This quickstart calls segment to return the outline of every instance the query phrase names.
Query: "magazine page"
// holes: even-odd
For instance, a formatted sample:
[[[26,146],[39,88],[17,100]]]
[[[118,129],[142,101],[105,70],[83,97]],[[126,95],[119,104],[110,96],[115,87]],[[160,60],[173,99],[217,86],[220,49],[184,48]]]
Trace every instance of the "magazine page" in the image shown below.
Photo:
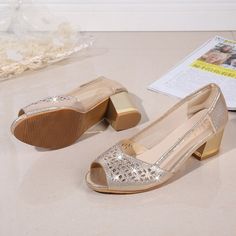
[[[150,85],[148,89],[182,98],[205,85],[211,83],[215,83],[221,88],[226,100],[227,106],[229,110],[236,110],[236,41],[228,40],[224,38],[217,36],[207,42],[182,61],[182,62],[165,75]]]

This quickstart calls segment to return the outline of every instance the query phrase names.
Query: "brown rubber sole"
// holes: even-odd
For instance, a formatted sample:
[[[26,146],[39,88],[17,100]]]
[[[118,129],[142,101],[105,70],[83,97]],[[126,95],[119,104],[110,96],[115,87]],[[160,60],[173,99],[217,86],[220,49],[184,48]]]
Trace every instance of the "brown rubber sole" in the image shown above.
[[[63,110],[47,112],[32,116],[27,118],[23,120],[15,127],[14,132],[15,137],[21,141],[28,144],[39,147],[56,149],[67,146],[74,142],[83,132],[81,128],[80,124],[82,120],[82,114],[72,110],[64,109]]]
[[[15,137],[23,142],[34,146],[53,149],[62,148],[68,146],[72,144],[90,127],[95,123],[102,119],[106,111],[106,108],[108,101],[105,101],[97,106],[93,109],[87,113],[81,113],[75,110],[69,109],[62,109],[54,111],[45,112],[27,117],[26,119],[21,120],[14,130]]]
[[[137,109],[135,108],[123,111],[119,110],[119,106],[112,101],[110,97],[94,107],[86,113],[82,113],[76,110],[66,108],[29,115],[22,119],[20,118],[16,120],[12,131],[15,137],[21,141],[28,144],[39,147],[53,149],[63,148],[72,144],[89,128],[104,118],[106,117],[115,130],[121,130],[133,127],[139,122],[141,116]],[[110,111],[112,106],[112,117]]]

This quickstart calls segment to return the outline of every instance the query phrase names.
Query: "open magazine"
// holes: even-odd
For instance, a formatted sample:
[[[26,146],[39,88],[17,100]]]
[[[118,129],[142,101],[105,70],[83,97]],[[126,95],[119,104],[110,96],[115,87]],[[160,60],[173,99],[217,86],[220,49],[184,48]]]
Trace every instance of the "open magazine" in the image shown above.
[[[179,64],[159,79],[157,80],[148,87],[151,90],[171,95],[182,98],[205,85],[211,83],[215,83],[221,88],[226,100],[227,106],[229,110],[236,110],[236,41],[230,40],[217,36],[204,44],[187,57]]]

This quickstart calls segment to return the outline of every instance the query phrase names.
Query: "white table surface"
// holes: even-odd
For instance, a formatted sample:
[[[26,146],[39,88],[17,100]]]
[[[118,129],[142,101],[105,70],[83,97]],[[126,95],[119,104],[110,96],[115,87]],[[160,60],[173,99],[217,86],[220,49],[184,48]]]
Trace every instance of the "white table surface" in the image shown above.
[[[0,83],[0,138],[1,142],[0,155],[0,236],[7,236],[67,236],[102,235],[100,236],[141,235],[179,235],[183,236],[196,235],[206,236],[213,235],[236,236],[236,113],[230,113],[230,119],[225,132],[221,150],[218,156],[200,162],[192,157],[175,177],[161,188],[149,192],[132,195],[121,195],[101,194],[94,192],[87,187],[84,178],[90,164],[95,157],[122,138],[129,137],[145,126],[152,120],[158,117],[175,103],[177,99],[149,91],[146,88],[149,84],[160,77],[185,56],[208,39],[215,35],[219,35],[236,40],[236,34],[232,32],[208,32],[180,33],[134,32],[124,33],[120,32],[112,33],[93,33],[96,40],[94,48],[88,51],[86,56],[75,57],[69,60],[36,72],[25,74],[19,78]],[[120,81],[134,94],[133,98],[143,113],[143,119],[137,127],[125,131],[115,132],[110,126],[102,133],[91,135],[87,135],[73,145],[63,149],[51,151],[33,147],[20,142],[10,134],[9,126],[16,117],[18,110],[31,102],[50,95],[62,94],[69,91],[82,83],[101,75]]]

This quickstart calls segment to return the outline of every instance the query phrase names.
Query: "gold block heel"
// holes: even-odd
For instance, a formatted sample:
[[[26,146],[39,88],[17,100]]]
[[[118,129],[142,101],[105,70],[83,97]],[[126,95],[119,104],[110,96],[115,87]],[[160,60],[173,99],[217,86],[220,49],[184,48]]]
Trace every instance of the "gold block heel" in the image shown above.
[[[117,94],[110,96],[110,98],[107,111],[106,116],[107,119],[113,128],[118,131],[121,130],[127,129],[136,126],[140,120],[141,116],[140,112],[135,107],[132,103],[127,92],[122,92]]]
[[[203,160],[215,155],[219,152],[221,141],[223,136],[224,130],[223,130],[217,133],[209,140],[194,152],[193,156],[197,158],[199,160]]]

